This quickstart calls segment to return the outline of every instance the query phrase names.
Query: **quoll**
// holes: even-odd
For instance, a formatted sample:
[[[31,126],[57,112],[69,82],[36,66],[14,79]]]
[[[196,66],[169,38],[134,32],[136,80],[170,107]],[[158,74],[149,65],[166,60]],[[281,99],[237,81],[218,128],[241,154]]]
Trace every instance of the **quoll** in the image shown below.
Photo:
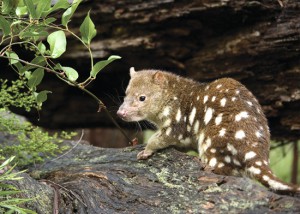
[[[247,176],[255,179],[272,190],[281,193],[292,193],[299,192],[300,188],[294,185],[286,183],[278,179],[271,171],[269,165],[269,158],[270,136],[267,120],[257,100],[249,90],[236,80],[229,78],[218,79],[210,83],[201,83],[167,72],[156,70],[142,70],[137,72],[131,67],[130,72],[131,79],[126,90],[126,96],[117,113],[124,121],[137,121],[146,120],[156,125],[158,130],[149,140],[144,150],[137,154],[137,159],[148,159],[155,151],[171,146],[184,147],[198,150],[201,161],[207,165],[217,174]]]

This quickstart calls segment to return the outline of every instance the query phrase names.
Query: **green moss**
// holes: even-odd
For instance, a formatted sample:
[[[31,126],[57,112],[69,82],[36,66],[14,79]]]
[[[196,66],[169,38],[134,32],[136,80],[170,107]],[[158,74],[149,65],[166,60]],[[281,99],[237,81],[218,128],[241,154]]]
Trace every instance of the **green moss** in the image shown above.
[[[168,169],[166,168],[162,168],[161,171],[156,173],[156,175],[159,181],[166,186],[170,188],[182,188],[182,186],[180,185],[178,185],[168,182],[168,180],[171,176],[172,178],[178,177],[176,175],[172,174],[172,176],[170,174]]]

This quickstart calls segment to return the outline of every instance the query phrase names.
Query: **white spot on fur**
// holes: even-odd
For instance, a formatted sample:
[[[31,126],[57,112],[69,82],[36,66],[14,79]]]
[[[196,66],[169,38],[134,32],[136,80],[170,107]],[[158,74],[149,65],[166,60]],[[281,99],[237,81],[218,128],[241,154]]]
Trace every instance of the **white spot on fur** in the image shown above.
[[[247,152],[245,155],[245,161],[253,158],[257,155],[256,154],[254,151],[249,151],[251,152]]]
[[[223,127],[219,132],[219,136],[222,137],[225,135],[226,131],[225,127],[224,129]]]
[[[168,129],[167,127],[166,134],[168,136],[169,136],[172,130],[172,128],[170,126]]]
[[[268,165],[268,162],[265,160],[263,161],[265,165]]]
[[[241,92],[238,90],[237,89],[235,93],[238,94]]]
[[[208,108],[205,114],[204,119],[205,124],[207,125],[211,119],[213,115],[214,110],[212,108]]]
[[[197,119],[194,125],[194,132],[196,135],[199,131],[199,125],[200,125],[198,120]]]
[[[273,180],[272,181],[269,177],[268,183],[271,188],[275,190],[288,190],[292,189],[291,187],[280,182]]]
[[[260,109],[258,108],[256,109],[258,113],[261,113]]]
[[[241,166],[241,164],[238,160],[234,159],[233,158],[233,163],[238,166]]]
[[[230,89],[226,89],[225,92],[228,92],[229,90]]]
[[[181,143],[187,145],[191,143],[191,139],[190,138],[186,138],[183,140],[181,140]]]
[[[197,96],[197,102],[200,98],[200,96]]]
[[[229,151],[233,154],[231,155],[236,155],[237,153],[237,151],[234,146],[229,143],[227,143],[227,147],[228,151]]]
[[[202,144],[201,149],[202,150],[201,153],[203,154],[211,145],[211,139],[209,138],[206,139],[208,140],[204,141],[206,142]]]
[[[208,90],[209,89],[209,85],[205,87],[205,90]]]
[[[215,167],[217,163],[217,159],[216,158],[212,158],[209,162],[209,166],[214,167]]]
[[[222,84],[218,84],[216,87],[216,89],[220,89],[218,88],[222,87]]]
[[[184,137],[183,136],[181,133],[178,137],[178,140],[180,140]]]
[[[218,168],[221,168],[225,166],[225,164],[221,162],[221,163],[218,164]]]
[[[240,130],[236,132],[235,137],[237,139],[243,139],[245,136],[245,132],[242,130]]]
[[[244,111],[241,112],[235,116],[235,121],[237,121],[237,122],[244,118],[248,118],[249,117],[248,112]]]
[[[255,134],[257,138],[260,138],[261,137],[261,133],[258,131],[256,131]]]
[[[208,95],[205,95],[203,101],[204,105],[206,103],[208,99]]]
[[[210,151],[212,153],[216,153],[216,149],[215,148],[211,148]]]
[[[226,104],[227,99],[226,98],[222,98],[220,102],[220,104],[223,108]]]
[[[211,145],[211,139],[209,138],[207,138],[206,143],[206,149],[205,149],[206,151],[208,147],[209,148]]]
[[[197,108],[193,107],[192,111],[189,117],[189,123],[192,125],[193,124],[196,113],[196,109]]]
[[[202,131],[199,136],[198,142],[198,146],[201,146],[205,137],[204,132]]]
[[[252,102],[248,101],[247,100],[247,104],[250,106],[254,105],[253,104]]]
[[[213,103],[215,101],[216,97],[217,96],[213,96],[211,100]]]
[[[230,156],[225,156],[224,160],[226,161],[224,162],[230,163],[231,161],[231,160]]]
[[[191,126],[189,125],[187,125],[187,131],[190,132],[191,130]]]
[[[233,102],[236,101],[237,98],[236,97],[232,97],[231,99]]]
[[[176,118],[175,118],[177,122],[180,122],[181,118],[181,112],[180,108],[179,108],[176,115]]]
[[[176,100],[179,98],[175,97],[172,99]]]
[[[219,124],[223,121],[222,120],[223,113],[219,113],[221,114],[218,114],[215,120],[215,124],[217,125],[221,125]]]
[[[269,176],[265,175],[263,175],[263,180],[268,181],[270,180]]]
[[[260,169],[253,166],[252,166],[246,170],[253,174],[260,174],[261,172],[261,170]]]
[[[262,166],[262,162],[260,161],[256,161],[255,164],[259,166]]]
[[[164,122],[163,127],[169,127],[171,124],[171,119],[168,119]]]
[[[185,115],[184,118],[184,122],[186,122],[187,117]]]
[[[163,116],[167,117],[170,113],[170,107],[168,106],[166,106],[163,111]]]

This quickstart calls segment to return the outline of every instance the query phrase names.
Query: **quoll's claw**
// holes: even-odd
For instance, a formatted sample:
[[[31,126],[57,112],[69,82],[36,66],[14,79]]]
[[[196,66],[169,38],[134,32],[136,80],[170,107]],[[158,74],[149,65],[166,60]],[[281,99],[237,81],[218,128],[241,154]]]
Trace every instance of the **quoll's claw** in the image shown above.
[[[144,160],[150,157],[153,153],[154,152],[151,152],[143,150],[144,151],[139,152],[137,156],[137,159],[142,160]]]

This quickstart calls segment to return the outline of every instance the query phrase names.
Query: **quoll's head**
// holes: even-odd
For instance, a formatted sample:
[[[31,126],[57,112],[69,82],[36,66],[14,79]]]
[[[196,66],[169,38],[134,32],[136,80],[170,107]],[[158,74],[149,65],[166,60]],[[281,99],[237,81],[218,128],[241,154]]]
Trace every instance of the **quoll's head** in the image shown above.
[[[159,103],[161,99],[162,101],[164,88],[166,83],[164,73],[160,71],[152,70],[143,70],[138,72],[137,73],[133,67],[130,70],[130,76],[131,78],[126,90],[126,95],[122,104],[119,109],[117,113],[119,117],[126,121],[131,121],[152,120],[153,117],[156,117],[160,110]]]

